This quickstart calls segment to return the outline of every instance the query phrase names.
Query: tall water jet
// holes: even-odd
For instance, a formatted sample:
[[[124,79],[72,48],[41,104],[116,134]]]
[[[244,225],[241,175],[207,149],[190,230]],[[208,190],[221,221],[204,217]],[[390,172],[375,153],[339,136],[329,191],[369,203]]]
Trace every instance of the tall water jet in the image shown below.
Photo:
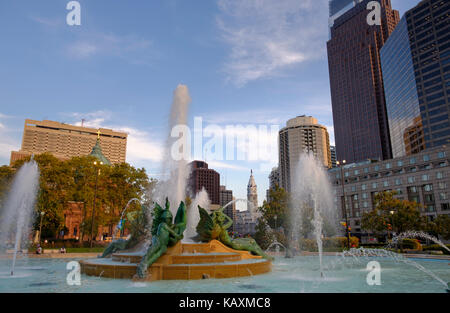
[[[200,217],[198,207],[199,206],[207,210],[209,209],[211,202],[207,192],[204,187],[200,192],[199,191],[194,199],[193,199],[191,204],[188,209],[187,216],[187,225],[186,230],[184,234],[185,242],[189,241],[189,240],[197,235],[196,228],[200,220]]]
[[[330,182],[324,166],[309,153],[303,153],[300,157],[299,162],[292,174],[292,188],[290,208],[290,217],[291,223],[290,227],[291,237],[289,246],[298,245],[301,236],[306,237],[313,235],[317,243],[319,255],[319,263],[321,275],[323,275],[322,266],[322,243],[323,229],[324,221],[333,228],[337,223],[337,217],[332,194]],[[312,235],[305,225],[310,222],[312,223],[313,231]],[[306,221],[309,211],[313,211],[312,221]]]
[[[159,203],[164,203],[165,198],[168,197],[171,204],[172,213],[175,215],[180,201],[185,201],[187,181],[190,173],[189,167],[187,163],[191,153],[190,148],[191,144],[189,136],[182,131],[187,129],[187,123],[189,107],[191,100],[189,93],[188,87],[184,85],[178,85],[173,94],[173,99],[171,107],[170,117],[168,123],[168,135],[166,141],[163,155],[162,174],[162,181],[159,181],[153,192],[153,200]]]
[[[21,167],[13,179],[12,187],[5,204],[1,212],[0,221],[0,245],[7,245],[10,238],[14,237],[14,254],[11,269],[11,276],[14,275],[15,266],[18,250],[27,246],[29,236],[33,220],[34,211],[34,207],[39,186],[39,171],[37,163],[32,159]]]

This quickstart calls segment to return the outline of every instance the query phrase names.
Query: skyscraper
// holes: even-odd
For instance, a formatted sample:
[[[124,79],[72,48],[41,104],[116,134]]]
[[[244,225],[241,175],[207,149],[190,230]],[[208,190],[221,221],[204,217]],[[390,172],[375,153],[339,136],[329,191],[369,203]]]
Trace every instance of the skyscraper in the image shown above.
[[[381,50],[381,57],[391,140],[394,158],[421,152],[425,149],[442,146],[450,142],[450,124],[449,120],[450,104],[450,6],[447,0],[424,0],[406,13]]]
[[[228,190],[227,191],[226,186],[220,186],[219,196],[220,200],[220,207],[223,207],[229,203],[234,200],[233,194],[233,190]],[[224,213],[234,220],[235,220],[236,207],[235,202],[224,209]]]
[[[325,126],[320,125],[314,117],[302,115],[288,121],[286,127],[279,131],[279,168],[280,186],[290,193],[291,187],[291,173],[297,165],[300,159],[301,153],[312,153],[326,168],[331,168],[331,161],[329,135]]]
[[[336,147],[334,146],[330,146],[331,161],[332,167],[333,168],[335,168],[337,166],[337,162]]]
[[[331,1],[330,6],[330,39],[327,44],[331,93],[337,155],[340,159],[344,159],[350,163],[368,159],[387,159],[392,157],[387,115],[386,110],[379,52],[399,21],[399,11],[392,10],[390,0],[380,0],[381,10],[381,25],[370,26],[367,21],[368,14],[372,12],[366,8],[370,0],[360,1],[344,5],[337,16],[333,5],[341,1]]]
[[[220,205],[220,174],[214,170],[208,168],[208,163],[201,161],[194,161],[189,164],[191,168],[191,173],[188,182],[188,192],[191,198],[194,198],[198,192],[200,192],[204,187],[207,192],[212,205]]]

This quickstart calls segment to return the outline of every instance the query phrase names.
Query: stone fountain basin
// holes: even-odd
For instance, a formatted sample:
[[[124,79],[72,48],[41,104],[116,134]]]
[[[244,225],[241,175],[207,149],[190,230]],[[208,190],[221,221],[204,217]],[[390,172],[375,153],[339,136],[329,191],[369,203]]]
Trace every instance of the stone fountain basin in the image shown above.
[[[236,277],[251,276],[271,272],[271,262],[258,256],[254,256],[250,252],[233,250],[218,241],[213,241],[203,244],[195,244],[179,243],[175,246],[171,248],[148,269],[149,275],[147,280],[151,281],[158,280],[193,280],[209,278],[229,278]],[[87,275],[121,279],[133,279],[136,273],[137,267],[143,256],[143,252],[125,252],[112,254],[112,258],[104,259],[84,260],[80,262],[82,273]]]

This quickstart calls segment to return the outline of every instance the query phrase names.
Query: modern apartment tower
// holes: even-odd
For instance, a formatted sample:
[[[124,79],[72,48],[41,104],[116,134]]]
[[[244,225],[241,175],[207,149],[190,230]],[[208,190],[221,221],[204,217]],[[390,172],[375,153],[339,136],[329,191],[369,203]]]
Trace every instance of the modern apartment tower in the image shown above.
[[[326,127],[319,124],[316,118],[302,115],[288,121],[286,127],[280,130],[279,135],[279,166],[280,186],[290,193],[291,189],[291,173],[299,163],[301,153],[311,153],[327,168],[332,168],[331,159],[329,137]]]
[[[220,207],[223,207],[234,200],[233,194],[233,190],[228,190],[227,191],[226,186],[220,186],[219,195],[219,201]],[[236,212],[236,207],[235,202],[224,209],[224,213],[234,220],[237,218],[235,216]]]
[[[127,133],[117,132],[110,129],[98,129],[76,126],[47,120],[41,121],[26,119],[25,121],[22,145],[20,151],[11,151],[11,164],[20,159],[33,154],[39,154],[48,152],[52,154],[56,157],[63,160],[78,156],[85,156],[90,154],[94,146],[99,145],[104,156],[114,164],[126,162]]]
[[[394,157],[401,157],[421,152],[426,149],[437,147],[450,143],[450,17],[450,2],[443,0],[424,0],[405,14],[396,28],[381,50],[381,59],[392,148]]]
[[[381,25],[369,25],[367,21],[368,14],[372,12],[368,7],[369,0],[357,1],[349,1],[331,0],[330,5],[330,39],[327,43],[330,83],[337,157],[350,163],[368,159],[388,159],[392,157],[388,122],[385,101],[380,58],[380,50],[399,22],[399,12],[392,9],[390,0],[380,0],[381,14]]]

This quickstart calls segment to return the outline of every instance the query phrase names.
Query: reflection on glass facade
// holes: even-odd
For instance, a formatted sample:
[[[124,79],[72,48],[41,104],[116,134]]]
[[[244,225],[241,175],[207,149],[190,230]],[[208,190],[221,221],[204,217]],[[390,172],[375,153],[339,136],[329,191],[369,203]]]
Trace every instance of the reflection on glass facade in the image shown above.
[[[423,140],[423,127],[420,112],[418,95],[408,33],[406,18],[403,17],[392,34],[381,50],[381,60],[389,125],[393,155],[394,158],[400,157],[406,155],[419,152],[425,148]]]
[[[391,139],[394,157],[406,155],[419,152],[424,149],[442,146],[450,143],[450,26],[449,18],[450,8],[448,0],[423,0],[415,7],[407,12],[402,20],[381,51],[381,58]]]

